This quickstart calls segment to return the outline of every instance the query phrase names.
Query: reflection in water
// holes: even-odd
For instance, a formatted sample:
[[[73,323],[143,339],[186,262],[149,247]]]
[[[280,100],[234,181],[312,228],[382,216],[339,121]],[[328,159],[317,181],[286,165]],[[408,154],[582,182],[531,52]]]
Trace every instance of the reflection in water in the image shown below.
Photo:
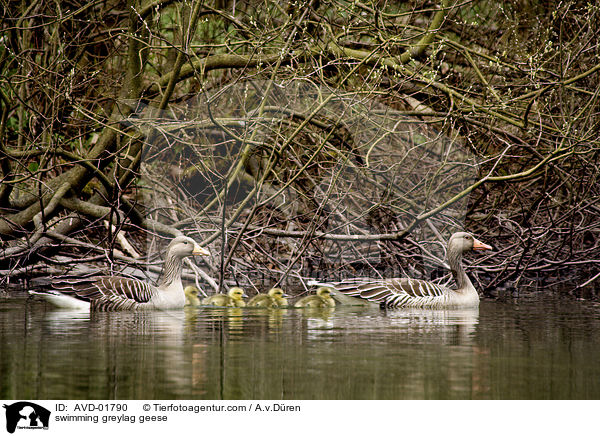
[[[534,398],[600,398],[600,376],[597,363],[600,359],[600,308],[583,302],[543,301],[506,304],[483,301],[480,310],[431,310],[417,309],[385,310],[367,307],[341,307],[322,309],[295,309],[188,307],[180,311],[97,313],[56,311],[40,303],[20,298],[0,299],[0,397],[8,399],[24,398],[121,399],[437,399]]]
[[[301,309],[297,309],[302,315],[305,320],[306,339],[317,338],[329,334],[329,330],[334,329],[334,323],[330,316],[335,312],[335,308],[329,307],[324,307],[320,308],[314,307],[306,307]]]

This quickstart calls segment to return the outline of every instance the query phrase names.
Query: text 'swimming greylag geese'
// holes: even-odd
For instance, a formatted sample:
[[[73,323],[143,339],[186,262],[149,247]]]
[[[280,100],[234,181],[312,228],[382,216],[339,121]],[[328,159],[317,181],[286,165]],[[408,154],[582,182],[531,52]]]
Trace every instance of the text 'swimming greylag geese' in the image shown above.
[[[30,291],[31,294],[40,295],[48,301],[58,307],[72,309],[86,309],[98,311],[128,310],[176,309],[183,308],[186,303],[186,298],[181,280],[182,267],[184,258],[190,256],[208,256],[209,252],[197,244],[193,239],[183,236],[178,236],[171,241],[167,247],[162,278],[157,286],[132,278],[108,276],[62,278],[52,283],[53,290],[45,291]]]

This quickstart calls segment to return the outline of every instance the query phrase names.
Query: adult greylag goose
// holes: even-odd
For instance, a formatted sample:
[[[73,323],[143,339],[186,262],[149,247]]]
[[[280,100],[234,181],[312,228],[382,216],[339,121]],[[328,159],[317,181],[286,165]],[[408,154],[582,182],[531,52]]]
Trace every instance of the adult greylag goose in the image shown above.
[[[253,297],[248,301],[247,306],[250,307],[267,307],[272,308],[283,307],[288,306],[288,301],[284,298],[285,294],[282,289],[277,287],[271,289],[265,294],[259,294]]]
[[[317,288],[316,295],[312,295],[304,297],[299,300],[295,303],[294,307],[301,308],[305,307],[314,308],[328,308],[335,307],[335,302],[331,295],[331,288],[324,286]]]
[[[181,280],[182,267],[184,258],[193,255],[208,256],[209,252],[197,244],[193,239],[183,236],[178,236],[171,241],[167,248],[162,277],[157,286],[132,278],[113,276],[94,276],[86,278],[76,277],[59,279],[52,283],[53,290],[45,291],[30,291],[31,294],[39,295],[55,305],[63,308],[76,309],[86,309],[98,311],[162,309],[174,309],[183,308],[186,302],[184,290]]]
[[[461,261],[463,253],[475,250],[489,250],[493,248],[481,242],[468,233],[459,231],[451,236],[448,243],[447,254],[448,263],[457,285],[456,289],[449,288],[423,280],[404,278],[396,278],[373,281],[368,279],[348,280],[332,284],[312,283],[318,285],[327,286],[333,289],[334,298],[338,295],[343,298],[344,296],[357,298],[391,308],[406,307],[440,308],[453,307],[479,307],[479,295],[463,268]]]
[[[207,297],[202,300],[202,305],[216,306],[225,307],[245,307],[246,305],[245,301],[242,299],[246,296],[242,288],[237,287],[232,287],[229,291],[227,295],[223,294],[217,294]]]

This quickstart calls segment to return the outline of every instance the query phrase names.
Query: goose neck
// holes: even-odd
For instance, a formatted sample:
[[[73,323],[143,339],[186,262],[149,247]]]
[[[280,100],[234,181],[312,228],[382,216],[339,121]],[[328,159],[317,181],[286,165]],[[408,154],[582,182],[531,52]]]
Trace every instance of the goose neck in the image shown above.
[[[181,280],[182,266],[183,262],[182,258],[178,257],[171,253],[167,253],[163,268],[163,274],[158,286],[167,287],[174,282]]]
[[[449,247],[447,256],[449,265],[455,280],[457,283],[457,292],[463,292],[469,289],[474,288],[464,269],[462,263],[462,252],[459,250],[453,248],[455,247]]]

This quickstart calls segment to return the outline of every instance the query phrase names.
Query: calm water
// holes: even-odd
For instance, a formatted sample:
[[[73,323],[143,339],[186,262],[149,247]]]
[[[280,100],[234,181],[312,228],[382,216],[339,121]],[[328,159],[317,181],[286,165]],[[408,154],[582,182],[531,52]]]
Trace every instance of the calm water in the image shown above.
[[[437,311],[361,309],[339,307],[331,311],[190,308],[182,311],[143,313],[77,313],[54,310],[40,302],[14,296],[0,298],[0,399],[412,399],[600,399],[600,305],[588,302],[539,298],[534,301],[514,301],[507,303],[483,301],[479,310],[459,310]]]

